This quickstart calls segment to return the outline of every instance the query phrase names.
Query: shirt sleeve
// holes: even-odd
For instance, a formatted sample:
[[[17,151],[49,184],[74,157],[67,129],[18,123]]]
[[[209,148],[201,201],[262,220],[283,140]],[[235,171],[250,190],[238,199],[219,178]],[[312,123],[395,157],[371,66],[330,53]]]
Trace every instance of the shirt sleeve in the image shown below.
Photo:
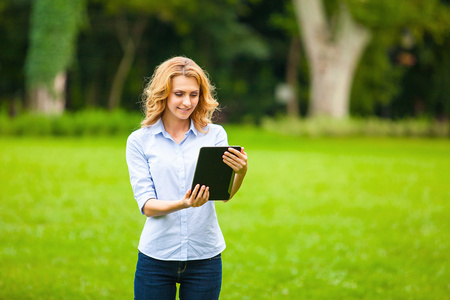
[[[143,215],[143,207],[149,198],[156,198],[156,193],[155,188],[146,157],[143,150],[142,145],[137,135],[131,134],[127,140],[126,155],[126,159],[128,167],[132,189],[140,210]]]
[[[222,126],[218,127],[220,128],[218,132],[216,137],[216,141],[215,146],[228,146],[227,134],[225,130]]]

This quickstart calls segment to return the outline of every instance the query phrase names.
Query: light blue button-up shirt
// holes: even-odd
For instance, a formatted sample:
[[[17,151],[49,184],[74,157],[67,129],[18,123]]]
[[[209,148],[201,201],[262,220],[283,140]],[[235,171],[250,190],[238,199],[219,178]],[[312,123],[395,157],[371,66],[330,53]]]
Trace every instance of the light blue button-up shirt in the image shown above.
[[[143,207],[147,200],[153,198],[163,200],[179,200],[183,198],[187,190],[190,189],[200,148],[204,146],[228,146],[227,136],[223,127],[211,123],[206,127],[207,133],[201,133],[195,127],[192,121],[183,141],[178,145],[168,133],[160,119],[155,124],[135,131],[127,139],[126,157],[134,196],[142,213]],[[148,217],[143,229],[138,246],[139,251],[155,259],[185,261],[211,258],[222,252],[226,246],[217,218],[214,201],[209,201],[201,207],[185,209],[162,216],[154,217]]]

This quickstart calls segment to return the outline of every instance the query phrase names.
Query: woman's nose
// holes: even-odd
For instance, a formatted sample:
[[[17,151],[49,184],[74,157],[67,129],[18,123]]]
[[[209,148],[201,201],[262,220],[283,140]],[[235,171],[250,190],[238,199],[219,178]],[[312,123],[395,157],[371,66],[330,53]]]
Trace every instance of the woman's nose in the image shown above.
[[[188,106],[188,108],[191,104],[191,102],[189,96],[189,95],[185,95],[183,98],[183,105]]]

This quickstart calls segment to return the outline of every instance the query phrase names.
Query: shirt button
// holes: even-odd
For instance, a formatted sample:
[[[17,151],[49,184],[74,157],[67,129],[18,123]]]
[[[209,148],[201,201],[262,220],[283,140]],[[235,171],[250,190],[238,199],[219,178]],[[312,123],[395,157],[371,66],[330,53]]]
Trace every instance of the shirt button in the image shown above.
[[[183,218],[182,221],[185,222],[186,222],[186,218]]]

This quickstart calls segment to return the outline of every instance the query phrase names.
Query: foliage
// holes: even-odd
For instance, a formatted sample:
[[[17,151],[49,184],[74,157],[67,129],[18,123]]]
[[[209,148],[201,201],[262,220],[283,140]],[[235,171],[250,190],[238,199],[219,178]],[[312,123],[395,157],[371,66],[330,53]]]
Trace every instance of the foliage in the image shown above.
[[[148,26],[125,84],[121,101],[121,109],[139,111],[138,101],[145,81],[152,73],[156,65],[171,56],[183,54],[192,58],[208,71],[217,88],[219,101],[224,108],[222,120],[237,122],[248,121],[259,123],[264,116],[272,116],[286,109],[274,100],[274,91],[277,85],[285,81],[287,55],[292,36],[298,32],[293,13],[291,0],[274,1],[268,0],[229,0],[162,1],[86,0],[68,1],[54,0],[55,6],[49,7],[58,15],[54,18],[42,17],[31,11],[31,7],[43,6],[51,0],[0,0],[0,43],[3,47],[0,53],[0,107],[9,109],[11,116],[21,112],[25,104],[25,77],[50,78],[60,66],[68,67],[67,110],[74,111],[90,108],[106,108],[113,78],[123,54],[117,37],[116,18],[122,14],[131,25],[139,17],[148,18]],[[345,0],[355,17],[373,31],[373,42],[363,57],[353,85],[351,111],[353,116],[369,116],[376,115],[391,118],[423,116],[448,119],[450,100],[448,72],[449,32],[448,1],[431,1]],[[55,33],[43,35],[46,40],[75,28],[83,30],[76,41],[76,51],[68,46],[70,36],[58,38],[56,47],[45,41],[38,50],[32,43],[38,32],[46,32],[43,26],[61,24]],[[309,84],[308,64],[301,54],[299,83],[301,112],[306,114]],[[325,4],[332,23],[332,16],[341,0],[326,0]],[[77,5],[83,9],[81,17],[75,8],[61,21],[63,5],[67,7]],[[397,59],[404,52],[417,63],[407,66]],[[69,55],[64,59],[53,52],[58,48],[74,54],[70,63]],[[30,24],[30,14],[33,22],[41,18],[42,24],[36,27]],[[27,48],[29,50],[27,64],[24,69]]]
[[[8,101],[12,105],[17,105],[22,102],[25,94],[23,83],[25,79],[24,77],[23,62],[25,60],[28,43],[28,33],[30,13],[30,1],[26,0],[16,0],[0,1],[0,43],[1,47],[0,56],[0,104]]]
[[[366,116],[372,115],[376,112],[378,107],[384,107],[390,105],[401,90],[401,81],[408,67],[395,63],[388,51],[393,45],[392,37],[383,33],[376,32],[372,36],[372,41],[363,55],[360,63],[356,71],[351,94],[351,111],[353,115]],[[387,117],[381,112],[382,116]]]
[[[330,136],[342,137],[347,136],[378,136],[417,137],[441,137],[446,138],[450,137],[450,123],[431,119],[406,119],[394,121],[389,119],[369,118],[355,118],[344,120],[331,120],[326,118],[298,119],[286,117],[262,117],[261,128],[270,132],[278,132],[286,135],[311,137]],[[0,136],[109,136],[126,135],[139,128],[142,115],[138,113],[119,110],[111,112],[104,110],[86,110],[77,112],[67,112],[60,116],[48,116],[33,114],[22,114],[10,119],[6,113],[0,113]],[[247,118],[248,123],[253,124],[255,119]]]
[[[391,36],[400,35],[406,27],[416,38],[421,39],[426,32],[432,33],[435,38],[442,40],[443,34],[447,34],[450,21],[448,18],[450,11],[448,6],[443,0],[431,0],[427,1],[415,0],[400,0],[396,1],[382,0],[370,0],[366,1],[354,0],[333,0],[329,3],[334,3],[342,1],[348,4],[354,18],[361,23],[376,31],[383,31]]]
[[[450,137],[450,124],[447,122],[443,122],[427,119],[406,119],[393,121],[389,119],[372,118],[355,118],[340,120],[335,120],[327,118],[296,119],[294,118],[280,117],[282,118],[265,118],[262,123],[262,128],[272,132],[277,132],[288,135],[295,136],[320,137],[321,136],[374,136],[385,137],[389,136],[406,137],[442,137],[446,138]]]
[[[217,85],[220,102],[226,105],[232,105],[249,96],[248,91],[252,89],[263,89],[264,87],[247,82],[249,68],[258,68],[250,72],[258,73],[260,69],[269,67],[258,63],[269,56],[269,45],[251,25],[240,21],[245,13],[245,5],[239,1],[175,1],[99,1],[89,1],[88,12],[91,22],[90,28],[82,33],[80,37],[77,68],[73,73],[72,87],[78,95],[74,108],[83,107],[87,105],[105,106],[105,100],[111,88],[112,76],[116,71],[119,59],[123,54],[118,44],[116,18],[123,14],[130,25],[142,16],[148,18],[148,24],[124,90],[121,103],[123,108],[136,110],[138,97],[142,92],[145,81],[153,72],[155,67],[167,58],[178,55],[185,55],[193,59],[210,73],[212,80]],[[258,97],[264,93],[259,91],[253,98]]]
[[[446,236],[450,229],[448,194],[449,144],[448,140],[371,138],[355,139],[302,139],[240,127],[227,127],[230,143],[243,145],[249,154],[250,168],[242,189],[231,202],[216,204],[219,221],[227,242],[227,249],[223,252],[224,270],[221,299],[448,299],[448,291],[450,243]],[[0,219],[0,253],[0,299],[132,299],[138,240],[145,218],[139,212],[131,191],[124,156],[126,136],[115,138],[9,138],[1,137],[0,159],[2,184]]]
[[[365,52],[356,74],[352,89],[351,102],[352,115],[371,115],[375,113],[384,117],[415,116],[423,114],[423,112],[416,113],[411,107],[418,106],[412,102],[417,101],[407,97],[411,97],[408,85],[402,82],[403,77],[415,63],[415,59],[421,61],[422,57],[410,53],[412,47],[420,47],[425,36],[441,45],[448,36],[450,25],[450,6],[441,0],[423,1],[411,1],[407,0],[393,1],[386,0],[376,1],[342,0],[323,1],[327,10],[328,24],[335,34],[338,30],[338,12],[344,2],[349,7],[353,16],[358,22],[371,30],[372,38],[369,49]],[[430,101],[426,102],[431,104],[427,115],[433,115],[438,107]],[[400,97],[403,104],[409,108],[407,112],[394,103],[399,101]],[[437,46],[432,52],[436,52],[447,48]],[[415,72],[415,76],[425,79],[425,75]],[[433,97],[428,93],[428,100]],[[443,72],[438,78],[443,78]],[[423,88],[429,85],[421,84]],[[401,58],[406,56],[408,60]]]
[[[60,116],[49,116],[33,114],[22,114],[14,118],[10,118],[5,114],[0,114],[0,135],[6,136],[10,135],[15,136],[77,136],[92,135],[96,136],[109,135],[122,135],[131,133],[133,130],[138,129],[141,119],[141,115],[137,113],[120,110],[109,112],[102,110],[85,110],[80,112],[66,113]]]
[[[428,50],[434,53],[444,51],[445,47],[442,43],[448,39],[450,24],[450,6],[441,0],[422,1],[418,0],[382,1],[368,1],[346,0],[349,5],[356,20],[372,29],[374,33],[371,45],[363,58],[356,75],[352,93],[352,110],[355,115],[367,115],[376,112],[380,115],[393,117],[420,116],[423,112],[414,111],[414,96],[407,92],[414,89],[418,83],[421,89],[433,85],[442,86],[438,83],[447,71],[439,72],[438,78],[431,79],[436,83],[425,84],[417,82],[413,84],[403,81],[405,76],[421,77],[421,80],[429,80],[430,76],[424,76],[424,71],[412,70],[416,64],[422,65],[427,59],[425,53],[421,52],[425,38],[428,37]],[[428,116],[439,114],[435,111],[438,107],[436,101],[429,101]],[[407,104],[407,108],[397,106],[399,98],[403,98],[402,103]],[[429,100],[433,97],[431,91],[428,96]],[[429,46],[434,43],[434,48],[432,51]],[[376,111],[379,107],[391,109],[383,109]],[[402,57],[409,57],[406,62]],[[436,67],[440,64],[436,63]]]
[[[76,37],[84,17],[83,13],[85,0],[75,0],[71,1],[61,0],[34,0],[31,18],[30,45],[27,55],[25,67],[27,80],[27,86],[31,88],[42,84],[51,90],[53,81],[57,74],[67,68],[72,61],[76,50]]]
[[[450,114],[450,53],[448,50],[450,47],[450,31],[443,43],[439,43],[428,35],[425,36],[424,41],[408,51],[402,50],[398,51],[400,56],[407,54],[416,59],[416,63],[409,68],[399,83],[400,93],[393,103],[396,112],[396,116],[402,117],[410,115],[417,116],[435,116],[441,120]]]

